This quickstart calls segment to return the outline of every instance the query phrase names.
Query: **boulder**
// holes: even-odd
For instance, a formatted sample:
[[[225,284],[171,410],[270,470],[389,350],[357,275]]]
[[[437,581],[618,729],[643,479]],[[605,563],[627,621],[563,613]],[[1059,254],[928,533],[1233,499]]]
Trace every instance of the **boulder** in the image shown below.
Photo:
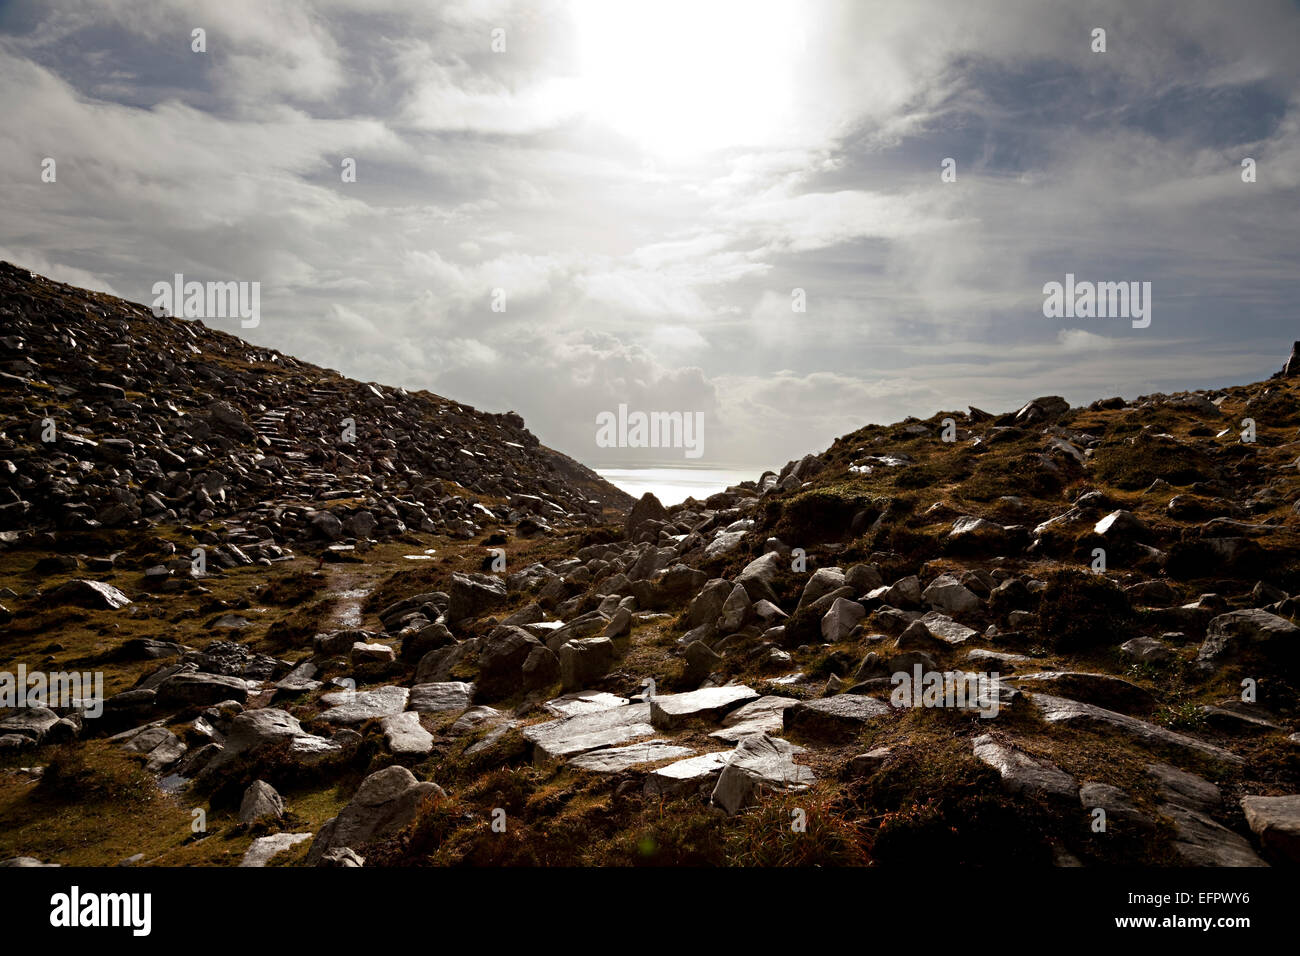
[[[367,844],[396,834],[416,820],[425,801],[445,794],[436,784],[418,781],[410,771],[400,766],[392,766],[369,775],[362,783],[347,806],[335,817],[325,823],[315,838],[307,858],[308,865],[318,865],[327,851],[345,847],[356,851]]]

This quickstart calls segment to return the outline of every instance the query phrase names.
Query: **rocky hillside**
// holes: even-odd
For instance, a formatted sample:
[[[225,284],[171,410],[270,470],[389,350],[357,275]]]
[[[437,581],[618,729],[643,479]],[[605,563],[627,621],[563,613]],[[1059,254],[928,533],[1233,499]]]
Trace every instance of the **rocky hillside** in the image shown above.
[[[49,280],[0,262],[0,454],[7,460],[0,481],[0,529],[72,532],[109,528],[219,522],[224,530],[200,537],[203,544],[239,549],[254,559],[278,560],[293,541],[391,538],[409,528],[473,538],[485,517],[537,524],[591,522],[605,508],[626,508],[631,499],[567,457],[542,446],[517,414],[487,414],[435,395],[356,381],[205,327],[201,322],[154,316],[147,307]]]
[[[281,453],[258,424],[293,401],[243,400],[317,378],[349,392],[300,442],[370,390],[267,352],[254,362],[237,340],[143,314],[89,344],[102,321],[68,309],[59,330],[10,332],[7,532],[0,567],[7,622],[0,634],[0,669],[104,673],[103,714],[76,705],[10,707],[0,722],[0,858],[59,864],[425,865],[734,864],[1293,865],[1300,861],[1300,473],[1300,362],[1269,381],[1218,391],[1101,400],[1081,409],[1047,396],[1000,416],[972,409],[862,429],[757,481],[666,509],[649,495],[614,519],[583,503],[598,493],[540,486],[547,458],[514,423],[374,386],[376,424],[347,458],[319,437]],[[141,334],[191,382],[216,374],[234,414],[147,396],[109,349],[131,350]],[[36,396],[60,423],[57,451],[41,452],[28,430]],[[222,553],[259,554],[193,571],[189,549],[227,534]],[[0,306],[24,316],[50,303],[55,285],[16,277],[38,291]],[[490,463],[477,477],[438,470],[465,449]],[[117,434],[133,445],[104,453],[113,407],[138,411]],[[150,423],[188,435],[164,466]],[[332,474],[346,496],[320,495],[305,462]],[[212,361],[183,360],[187,335],[199,336]],[[419,407],[439,423],[436,435],[411,428]],[[86,293],[77,311],[108,306]]]

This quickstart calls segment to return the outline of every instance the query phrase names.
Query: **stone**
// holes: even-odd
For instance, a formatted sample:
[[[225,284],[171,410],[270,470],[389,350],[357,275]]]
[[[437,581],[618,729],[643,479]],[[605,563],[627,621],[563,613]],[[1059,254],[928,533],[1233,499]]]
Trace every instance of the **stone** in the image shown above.
[[[204,765],[202,772],[205,776],[212,774],[238,757],[255,755],[267,747],[284,742],[289,742],[291,752],[303,757],[319,758],[341,752],[341,747],[329,740],[306,733],[296,718],[282,710],[273,708],[260,708],[245,711],[233,717],[224,745],[219,752]]]
[[[768,552],[747,564],[737,577],[735,582],[744,587],[752,601],[767,600],[778,604],[778,596],[775,591],[774,584],[787,566],[778,553]]]
[[[239,864],[239,867],[265,867],[272,858],[305,841],[312,839],[313,833],[279,833],[257,838],[252,843]]]
[[[831,741],[850,739],[871,721],[892,713],[892,707],[876,698],[854,694],[843,694],[838,696],[808,701],[801,701],[783,710],[783,726],[786,733],[797,732],[810,738]]]
[[[1137,712],[1148,712],[1155,706],[1156,700],[1149,691],[1121,678],[1105,674],[1067,671],[1044,671],[1011,678],[1012,682],[1030,691],[1041,690],[1048,691],[1056,695],[1130,713]]]
[[[1162,802],[1170,803],[1202,811],[1210,811],[1221,805],[1222,797],[1219,787],[1197,775],[1163,763],[1155,763],[1147,765],[1146,772],[1155,782]]]
[[[446,615],[447,621],[452,623],[478,616],[505,603],[507,598],[506,585],[500,580],[490,575],[478,573],[470,574],[454,573],[452,578]]]
[[[370,663],[386,664],[394,662],[396,658],[393,648],[385,644],[357,642],[350,647],[350,662],[355,666]]]
[[[1090,704],[1035,692],[1032,696],[1033,703],[1047,722],[1083,726],[1095,726],[1117,730],[1145,744],[1168,747],[1234,764],[1244,764],[1244,759],[1222,748],[1151,723]]]
[[[250,683],[241,678],[227,675],[182,671],[163,680],[156,688],[156,701],[159,706],[208,706],[232,699],[242,703],[248,699]]]
[[[921,596],[922,601],[929,604],[931,608],[951,614],[966,614],[979,610],[981,603],[979,597],[959,582],[957,578],[947,574],[943,574],[938,576],[926,587]]]
[[[625,532],[629,541],[635,542],[641,533],[650,522],[662,522],[668,519],[667,511],[657,497],[652,492],[646,492],[636,503],[629,513],[625,526]]]
[[[381,725],[389,751],[395,755],[425,755],[433,750],[433,737],[420,723],[419,714],[413,710],[382,718]]]
[[[1078,799],[1079,788],[1072,777],[1048,761],[1036,759],[1015,748],[1000,743],[986,733],[976,738],[972,742],[975,757],[998,772],[1004,789],[1009,793],[1026,796],[1064,805],[1073,805]]]
[[[1265,856],[1279,863],[1294,865],[1300,864],[1300,794],[1279,796],[1246,795],[1240,802],[1248,825],[1257,838]]]
[[[978,632],[955,621],[946,615],[936,611],[930,611],[920,617],[919,622],[935,637],[951,646],[961,646],[977,638]]]
[[[1214,866],[1237,867],[1255,867],[1268,865],[1255,852],[1247,840],[1223,826],[1203,812],[1172,804],[1162,804],[1160,810],[1173,821],[1175,837],[1172,848],[1182,863],[1189,866],[1206,867]]]
[[[626,746],[600,749],[588,752],[572,758],[568,762],[568,766],[592,772],[605,773],[615,773],[640,765],[689,756],[694,752],[689,747],[675,746],[664,740],[652,740]]]
[[[285,810],[283,800],[273,786],[262,780],[256,780],[245,790],[238,813],[238,819],[241,824],[247,825],[280,818]]]
[[[317,865],[327,851],[342,847],[357,850],[371,842],[395,835],[415,820],[426,800],[446,795],[436,784],[418,781],[410,771],[400,766],[392,766],[369,775],[362,783],[347,806],[335,817],[328,821],[317,834],[307,857],[308,865]]]
[[[558,652],[562,690],[572,691],[584,688],[604,677],[611,669],[615,660],[615,649],[612,640],[606,637],[569,641]]]
[[[866,615],[865,608],[858,602],[842,598],[837,598],[821,620],[821,633],[824,641],[832,644],[846,641],[853,629]]]
[[[875,748],[863,754],[856,755],[848,761],[847,770],[851,776],[859,778],[870,777],[884,766],[892,752],[890,747],[885,746]]]
[[[605,692],[583,691],[561,696],[546,702],[543,707],[547,712],[559,717],[566,717],[598,712],[628,704],[627,698]]]
[[[452,681],[418,684],[410,688],[407,704],[409,710],[419,713],[433,713],[460,712],[470,707],[475,689],[472,683]]]
[[[1161,641],[1155,638],[1144,636],[1139,636],[1131,639],[1120,645],[1121,652],[1136,661],[1155,664],[1167,662],[1173,659],[1175,655],[1172,649]]]
[[[759,695],[751,688],[740,684],[722,687],[706,688],[681,694],[655,696],[650,702],[650,722],[658,730],[671,730],[681,727],[692,721],[703,721],[714,722],[740,705],[757,699]]]
[[[72,579],[45,593],[41,599],[47,603],[59,606],[71,605],[90,609],[117,610],[132,604],[131,600],[119,589],[106,583],[82,579]]]
[[[406,709],[410,691],[404,687],[388,685],[364,691],[340,691],[322,695],[321,701],[328,709],[320,715],[320,719],[328,723],[346,726],[354,726],[369,720],[396,715]]]
[[[636,703],[529,726],[523,729],[524,738],[532,745],[534,763],[540,766],[547,766],[592,750],[625,744],[642,737],[654,736],[655,728],[650,722],[650,703]]]
[[[706,753],[684,759],[654,770],[647,776],[643,791],[647,798],[660,798],[677,797],[707,790],[711,792],[722,769],[733,754],[729,751]]]
[[[1115,833],[1115,824],[1119,824],[1121,832],[1151,832],[1155,827],[1155,820],[1140,810],[1132,801],[1128,793],[1118,787],[1100,782],[1093,781],[1083,784],[1079,789],[1079,803],[1090,816],[1098,809],[1105,811],[1106,833]]]
[[[547,649],[540,641],[523,629],[515,627],[497,627],[485,638],[479,652],[479,673],[477,683],[478,694],[485,699],[497,699],[510,696],[522,689],[524,666],[532,652],[538,648]]]
[[[1198,654],[1198,661],[1213,664],[1239,659],[1249,650],[1258,650],[1279,661],[1293,662],[1300,653],[1300,628],[1284,618],[1260,609],[1248,609],[1228,612],[1214,617],[1207,626],[1206,637]]]
[[[761,734],[742,739],[722,768],[711,796],[711,802],[720,807],[729,815],[733,815],[756,800],[765,791],[786,791],[806,789],[816,778],[811,768],[795,763],[793,758],[804,750],[778,737]]]
[[[748,703],[729,712],[722,720],[722,729],[712,732],[709,737],[734,743],[744,737],[761,733],[778,734],[783,728],[783,714],[786,709],[798,703],[796,698],[768,695]]]

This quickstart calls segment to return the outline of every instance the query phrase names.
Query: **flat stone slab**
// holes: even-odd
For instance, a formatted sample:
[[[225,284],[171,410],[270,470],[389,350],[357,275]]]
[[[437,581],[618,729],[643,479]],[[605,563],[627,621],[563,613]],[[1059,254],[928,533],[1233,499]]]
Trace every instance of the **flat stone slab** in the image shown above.
[[[716,721],[738,706],[758,699],[758,693],[748,686],[727,686],[702,689],[681,694],[656,696],[650,700],[650,721],[654,727],[665,730],[678,728],[693,720]]]
[[[493,707],[483,705],[467,709],[448,729],[448,735],[455,737],[468,735],[486,727],[495,727],[506,723],[513,724],[508,715]]]
[[[420,713],[438,713],[464,711],[472,705],[472,699],[475,689],[472,683],[449,681],[418,684],[411,688],[407,704],[408,710]]]
[[[979,633],[973,629],[954,621],[951,617],[937,611],[931,611],[921,616],[920,621],[933,636],[953,646],[961,646],[978,637]]]
[[[721,771],[710,800],[729,815],[733,815],[757,799],[763,791],[803,790],[815,780],[815,775],[811,768],[794,763],[793,757],[804,750],[780,738],[764,734],[745,738],[739,742]]]
[[[726,715],[722,720],[723,728],[711,733],[709,737],[734,743],[745,737],[760,733],[779,734],[783,728],[783,711],[799,702],[796,698],[768,695],[737,708]]]
[[[650,722],[650,703],[637,703],[530,726],[523,730],[524,737],[532,744],[534,762],[540,765],[556,763],[593,750],[625,744],[642,737],[652,736],[656,731]]]
[[[1160,804],[1159,809],[1173,820],[1175,832],[1174,849],[1184,864],[1196,866],[1256,867],[1269,865],[1258,856],[1245,838],[1229,830],[1202,812],[1173,804]]]
[[[279,833],[255,839],[238,865],[240,867],[264,867],[275,856],[306,840],[310,840],[314,834],[309,833]]]
[[[653,740],[621,747],[601,749],[580,755],[569,760],[568,766],[593,772],[614,773],[639,765],[688,756],[694,753],[690,748],[673,745],[663,740]]]
[[[322,720],[331,723],[345,725],[354,725],[370,720],[396,715],[405,710],[410,692],[408,688],[396,686],[383,686],[372,690],[352,692],[348,691],[333,692],[322,696],[320,700],[330,708],[321,715]]]
[[[1049,762],[1037,759],[1015,748],[998,742],[988,734],[975,738],[972,742],[975,757],[998,772],[1002,780],[1003,788],[1009,793],[1043,799],[1062,804],[1074,804],[1079,800],[1079,786],[1070,775]]]
[[[1011,678],[1012,682],[1031,691],[1040,689],[1099,706],[1130,712],[1148,712],[1156,703],[1152,694],[1145,689],[1121,678],[1105,674],[1068,671],[1042,671]]]
[[[550,713],[558,717],[568,717],[597,712],[628,704],[628,699],[610,693],[595,691],[579,691],[555,698],[545,703],[544,708]]]
[[[1242,758],[1222,748],[1151,723],[1090,704],[1040,693],[1033,693],[1032,700],[1044,719],[1050,723],[1084,726],[1098,726],[1116,729],[1146,744],[1166,746],[1235,764],[1245,763]]]
[[[414,711],[406,711],[399,714],[383,718],[381,724],[389,750],[396,755],[412,754],[417,755],[429,754],[433,746],[433,736],[420,725],[419,714]]]
[[[1300,795],[1272,796],[1261,796],[1249,795],[1242,798],[1241,803],[1248,824],[1258,839],[1264,852],[1278,861],[1293,865],[1300,864]]]
[[[654,770],[647,777],[643,793],[648,797],[665,797],[686,795],[706,787],[711,790],[721,770],[734,754],[730,750],[697,755]]]
[[[814,738],[833,740],[854,736],[869,721],[889,714],[893,711],[889,705],[873,697],[855,694],[843,694],[833,697],[799,702],[783,711],[783,727],[786,732],[797,730],[801,733]]]

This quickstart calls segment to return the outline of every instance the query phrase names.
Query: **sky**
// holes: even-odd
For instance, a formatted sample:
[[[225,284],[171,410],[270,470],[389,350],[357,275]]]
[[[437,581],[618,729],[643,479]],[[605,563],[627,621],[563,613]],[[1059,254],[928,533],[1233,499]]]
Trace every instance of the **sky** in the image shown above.
[[[1279,369],[1300,330],[1295,282],[1300,251],[1300,6],[1293,0],[1106,2],[787,0],[211,0],[0,2],[0,260],[150,305],[156,281],[260,282],[259,325],[210,316],[204,323],[363,380],[428,390],[489,411],[517,410],[542,441],[594,467],[777,468],[863,425],[973,406],[1005,412],[1040,394],[1061,394],[1072,402],[1256,381]],[[1150,319],[1045,316],[1045,283],[1076,281],[1151,283]],[[630,412],[678,412],[703,422],[697,457],[665,448],[602,447],[596,419],[623,406]]]

